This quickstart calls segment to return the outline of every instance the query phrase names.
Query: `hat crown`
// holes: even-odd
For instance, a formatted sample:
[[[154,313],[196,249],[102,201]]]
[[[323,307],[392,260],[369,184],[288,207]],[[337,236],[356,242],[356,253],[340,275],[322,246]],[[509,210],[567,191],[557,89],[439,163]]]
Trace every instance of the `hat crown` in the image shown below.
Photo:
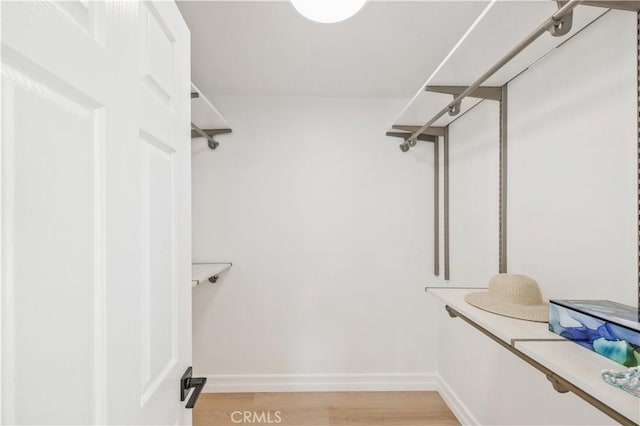
[[[526,305],[538,305],[544,303],[542,294],[536,281],[531,278],[524,275],[514,274],[498,274],[490,279],[488,291],[492,297],[511,304]]]

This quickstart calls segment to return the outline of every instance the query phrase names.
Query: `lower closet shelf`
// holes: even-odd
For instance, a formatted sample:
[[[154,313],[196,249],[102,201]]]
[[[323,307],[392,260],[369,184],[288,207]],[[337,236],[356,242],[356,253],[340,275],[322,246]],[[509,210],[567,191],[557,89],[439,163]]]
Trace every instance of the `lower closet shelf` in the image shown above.
[[[623,425],[640,425],[640,400],[619,389],[612,387],[600,379],[600,372],[605,369],[620,371],[627,368],[548,331],[546,323],[537,323],[496,315],[472,306],[464,301],[464,295],[480,291],[476,289],[439,289],[426,289],[443,302],[450,316],[462,319],[535,368],[543,372],[558,392],[572,392]]]
[[[193,263],[192,266],[192,287],[195,287],[200,284],[209,280],[213,280],[209,282],[215,282],[217,279],[219,274],[231,268],[232,263]]]

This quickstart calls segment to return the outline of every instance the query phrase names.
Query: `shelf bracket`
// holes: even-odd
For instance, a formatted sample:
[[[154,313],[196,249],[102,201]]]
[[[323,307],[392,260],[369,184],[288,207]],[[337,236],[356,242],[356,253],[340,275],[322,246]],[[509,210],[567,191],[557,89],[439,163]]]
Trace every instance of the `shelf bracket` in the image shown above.
[[[445,132],[444,127],[431,126],[421,133],[425,135],[438,136],[444,136]],[[402,125],[393,125],[391,129],[404,131],[412,133],[420,129],[420,126]]]
[[[559,393],[566,393],[570,392],[570,390],[562,384],[562,383],[555,374],[551,373],[550,374],[546,374],[546,376],[547,380],[551,383],[554,390]]]
[[[446,305],[445,308],[449,316],[449,317],[454,318],[458,317],[458,315],[457,311],[456,311],[448,305]]]
[[[480,86],[471,92],[468,96],[485,100],[492,100],[501,101],[501,87],[485,86]],[[455,99],[467,89],[467,86],[426,86],[425,91],[435,93],[448,94],[452,95]],[[461,102],[458,102],[449,107],[448,114],[451,116],[457,116],[461,110]]]
[[[209,282],[213,284],[215,284],[219,278],[219,276],[217,275],[215,275],[209,278],[208,279]]]
[[[386,136],[403,138],[406,141],[399,146],[402,152],[407,152],[409,148],[416,145],[416,140],[437,143],[439,136],[444,136],[444,128],[434,126],[430,127],[421,133],[416,139],[410,140],[409,138],[411,134],[419,129],[419,126],[399,125],[393,125],[392,128],[398,130],[403,130],[403,132],[386,132]]]
[[[467,96],[482,99],[500,101],[501,99],[501,87],[485,86],[481,86],[474,90]],[[426,86],[425,91],[429,92],[454,95],[454,98],[463,93],[463,91],[467,89],[467,86]]]
[[[219,146],[219,142],[217,142],[214,138],[216,135],[232,133],[232,129],[201,129],[196,125],[192,121],[191,126],[191,138],[197,138],[202,137],[207,139],[209,148],[215,150]]]
[[[572,28],[573,14],[573,10],[567,14],[560,18],[552,18],[554,22],[549,28],[548,30],[551,35],[555,37],[565,36]],[[568,0],[557,0],[558,9],[560,9],[568,3]]]
[[[391,137],[395,137],[402,138],[406,141],[411,135],[411,133],[403,132],[386,132],[385,135]],[[418,140],[428,142],[437,142],[438,138],[437,136],[430,135],[424,134],[422,134],[418,136]]]

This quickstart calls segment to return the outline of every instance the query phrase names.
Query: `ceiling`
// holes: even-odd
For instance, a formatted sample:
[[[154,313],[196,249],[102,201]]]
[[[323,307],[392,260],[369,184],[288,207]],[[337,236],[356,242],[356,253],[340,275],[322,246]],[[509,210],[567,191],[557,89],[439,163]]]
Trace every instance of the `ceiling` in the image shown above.
[[[310,21],[298,14],[289,1],[179,1],[178,5],[191,31],[192,37],[192,81],[207,95],[325,96],[330,97],[412,97],[487,5],[487,1],[369,1],[359,13],[347,21],[331,24],[321,24]]]

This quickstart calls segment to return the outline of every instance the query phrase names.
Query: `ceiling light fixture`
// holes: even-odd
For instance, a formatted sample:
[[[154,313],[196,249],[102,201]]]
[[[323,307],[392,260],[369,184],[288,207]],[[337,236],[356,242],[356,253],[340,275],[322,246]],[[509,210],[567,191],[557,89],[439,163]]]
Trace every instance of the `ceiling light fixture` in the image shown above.
[[[291,0],[292,4],[299,13],[310,20],[321,23],[334,23],[346,20],[354,15],[362,9],[367,0]]]

